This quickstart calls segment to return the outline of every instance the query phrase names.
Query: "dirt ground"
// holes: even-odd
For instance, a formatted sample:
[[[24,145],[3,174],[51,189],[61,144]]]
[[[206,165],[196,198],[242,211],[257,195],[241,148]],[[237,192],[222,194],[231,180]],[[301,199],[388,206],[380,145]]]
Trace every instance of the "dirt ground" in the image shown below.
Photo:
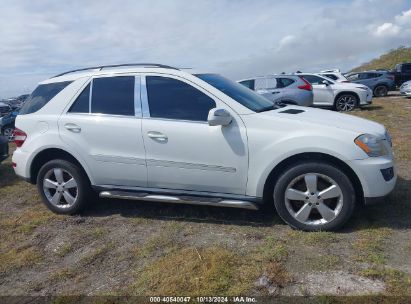
[[[306,233],[293,230],[281,221],[273,209],[258,211],[113,200],[94,200],[81,216],[57,216],[48,211],[41,202],[35,187],[16,178],[11,167],[10,158],[0,165],[0,295],[240,295],[302,295],[306,296],[383,294],[388,295],[411,295],[411,100],[392,93],[388,98],[375,98],[373,105],[365,109],[357,110],[351,114],[383,122],[392,134],[397,161],[399,178],[395,191],[381,204],[357,209],[354,216],[342,230],[336,233]]]

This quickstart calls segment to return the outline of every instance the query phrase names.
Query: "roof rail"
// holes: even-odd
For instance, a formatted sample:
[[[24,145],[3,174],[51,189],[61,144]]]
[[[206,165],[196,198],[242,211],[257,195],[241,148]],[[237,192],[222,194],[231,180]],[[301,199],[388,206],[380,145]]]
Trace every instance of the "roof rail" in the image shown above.
[[[83,71],[99,69],[99,71],[103,70],[104,68],[123,67],[130,67],[134,66],[151,67],[166,68],[170,69],[179,70],[178,68],[166,65],[153,63],[128,63],[130,64],[125,64],[107,65],[91,67],[78,69],[72,70],[56,75],[50,78],[54,78],[57,77],[76,72]]]

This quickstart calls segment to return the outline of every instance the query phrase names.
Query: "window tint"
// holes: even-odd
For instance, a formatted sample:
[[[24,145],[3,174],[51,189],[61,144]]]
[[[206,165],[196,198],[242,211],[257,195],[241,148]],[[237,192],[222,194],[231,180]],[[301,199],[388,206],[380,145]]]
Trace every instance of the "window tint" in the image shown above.
[[[272,102],[265,98],[237,83],[221,76],[217,74],[196,74],[196,76],[209,84],[225,94],[242,105],[253,111],[258,112],[266,111],[271,110],[277,108]]]
[[[97,78],[93,80],[91,111],[93,113],[98,113],[116,115],[135,116],[134,103],[134,82],[135,78],[132,76],[120,76],[118,77],[111,77]]]
[[[338,78],[336,75],[332,74],[325,74],[323,75],[333,80],[337,80]]]
[[[62,82],[46,84],[39,85],[27,99],[19,113],[20,115],[29,114],[33,113],[39,110],[44,106],[61,91],[68,85],[72,82],[68,81],[66,82]]]
[[[277,83],[277,88],[284,88],[290,85],[295,82],[293,79],[287,78],[279,78],[277,79],[278,85]]]
[[[411,64],[403,64],[402,67],[403,72],[411,72]]]
[[[71,107],[68,112],[77,113],[89,113],[89,106],[90,88],[90,84],[87,85],[87,86],[81,93],[77,98]]]
[[[254,88],[254,80],[253,79],[249,80],[242,81],[239,83],[246,87],[250,89],[254,90],[255,86]]]
[[[308,81],[309,83],[313,85],[314,83],[314,85],[319,84],[323,84],[321,83],[325,80],[324,79],[315,75],[303,75],[304,79]]]
[[[151,117],[172,119],[181,120],[206,121],[210,110],[211,109],[216,107],[214,100],[197,89],[186,83],[172,78],[153,76],[147,76],[146,81],[150,114]]]

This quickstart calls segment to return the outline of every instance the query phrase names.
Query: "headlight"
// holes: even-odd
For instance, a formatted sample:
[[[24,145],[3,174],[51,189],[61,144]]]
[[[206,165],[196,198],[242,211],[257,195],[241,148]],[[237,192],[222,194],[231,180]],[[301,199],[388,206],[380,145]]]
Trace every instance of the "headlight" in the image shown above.
[[[380,138],[376,136],[369,134],[364,134],[359,136],[354,140],[354,141],[356,145],[362,149],[368,156],[372,157],[376,157],[383,156],[388,154],[388,152],[385,146],[384,147],[383,139]]]

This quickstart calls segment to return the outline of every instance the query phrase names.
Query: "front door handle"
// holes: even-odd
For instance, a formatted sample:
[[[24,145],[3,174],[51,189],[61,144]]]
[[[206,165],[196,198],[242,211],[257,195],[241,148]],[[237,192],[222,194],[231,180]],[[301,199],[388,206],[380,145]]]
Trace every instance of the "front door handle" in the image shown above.
[[[65,123],[65,128],[70,131],[76,133],[80,133],[82,128],[77,125],[72,123],[67,123],[66,125]]]
[[[155,140],[162,141],[162,142],[167,141],[168,137],[164,134],[160,132],[152,131],[150,131],[147,133],[148,137],[149,137]]]

